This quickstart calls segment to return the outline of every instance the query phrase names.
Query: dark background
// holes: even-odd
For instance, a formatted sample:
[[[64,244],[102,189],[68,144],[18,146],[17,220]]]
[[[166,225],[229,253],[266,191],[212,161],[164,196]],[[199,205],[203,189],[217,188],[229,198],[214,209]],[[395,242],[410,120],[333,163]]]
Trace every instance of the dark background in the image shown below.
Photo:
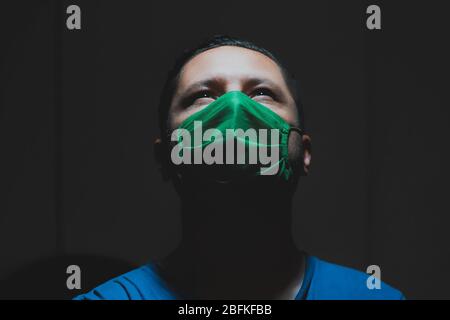
[[[381,279],[402,290],[408,298],[450,298],[449,178],[450,174],[448,72],[448,12],[441,1],[232,1],[91,1],[3,1],[0,10],[1,57],[0,64],[1,141],[0,150],[0,298],[67,298],[79,293],[65,289],[66,268],[70,263],[82,266],[82,292],[105,280],[153,258],[165,257],[181,239],[177,198],[171,185],[161,180],[153,156],[152,143],[158,132],[156,112],[158,96],[168,69],[180,51],[213,34],[224,33],[249,39],[279,54],[298,78],[306,113],[306,124],[313,141],[313,159],[311,174],[302,181],[295,199],[293,234],[299,247],[326,260],[364,270],[372,263],[381,266]],[[77,3],[82,9],[82,31],[70,31],[65,28],[66,6]],[[382,31],[369,31],[366,27],[366,6],[377,3],[382,9]]]

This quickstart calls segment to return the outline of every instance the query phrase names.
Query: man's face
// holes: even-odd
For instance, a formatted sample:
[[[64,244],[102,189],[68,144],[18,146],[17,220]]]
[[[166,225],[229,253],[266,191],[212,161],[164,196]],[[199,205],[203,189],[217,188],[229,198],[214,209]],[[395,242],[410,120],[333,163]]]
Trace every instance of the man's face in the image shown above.
[[[190,60],[181,70],[177,87],[169,109],[168,122],[170,132],[178,128],[183,121],[193,114],[204,108],[225,93],[232,91],[240,91],[246,94],[251,98],[270,109],[292,126],[299,127],[298,111],[293,96],[289,90],[280,68],[272,59],[256,51],[234,46],[224,46],[212,49],[199,54]],[[299,134],[291,134],[289,138],[289,158],[294,163],[301,157],[300,138]],[[304,170],[308,171],[310,160],[309,148],[304,148]],[[309,137],[304,134],[303,139],[304,145],[309,145]]]

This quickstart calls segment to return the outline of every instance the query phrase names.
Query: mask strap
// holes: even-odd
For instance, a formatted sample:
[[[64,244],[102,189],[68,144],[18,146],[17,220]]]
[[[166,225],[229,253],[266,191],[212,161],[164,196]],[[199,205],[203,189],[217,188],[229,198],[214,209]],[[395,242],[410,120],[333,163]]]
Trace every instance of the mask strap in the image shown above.
[[[297,132],[300,136],[303,136],[305,133],[306,132],[302,129],[298,127],[291,126],[290,129],[290,131],[293,131]]]

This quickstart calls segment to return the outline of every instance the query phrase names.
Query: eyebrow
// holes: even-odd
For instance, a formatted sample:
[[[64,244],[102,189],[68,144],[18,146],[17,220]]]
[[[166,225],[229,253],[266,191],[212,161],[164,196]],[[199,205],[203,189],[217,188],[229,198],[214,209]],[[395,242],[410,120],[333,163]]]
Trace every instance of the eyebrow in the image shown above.
[[[198,90],[208,88],[216,88],[221,85],[223,86],[226,82],[225,78],[219,76],[216,76],[208,78],[195,82],[190,85],[184,90],[183,95],[184,96],[191,94]],[[244,90],[249,87],[253,87],[264,84],[270,86],[276,90],[281,91],[281,87],[269,78],[261,77],[245,77],[241,80],[244,84],[243,89]]]
[[[281,90],[281,87],[272,80],[268,78],[258,77],[248,77],[250,78],[245,78],[245,84],[244,88],[247,86],[251,87],[255,87],[262,84],[265,85],[267,85],[275,89],[280,90]]]
[[[205,79],[195,82],[194,83],[190,85],[184,90],[183,95],[188,95],[200,89],[215,87],[219,85],[223,85],[225,83],[225,79],[220,77],[211,77],[206,79]]]

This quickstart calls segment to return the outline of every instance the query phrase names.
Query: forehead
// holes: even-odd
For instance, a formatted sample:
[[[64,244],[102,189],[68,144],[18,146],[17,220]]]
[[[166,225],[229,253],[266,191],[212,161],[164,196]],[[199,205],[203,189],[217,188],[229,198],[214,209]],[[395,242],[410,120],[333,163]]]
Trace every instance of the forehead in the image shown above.
[[[240,80],[247,78],[267,78],[284,85],[284,79],[280,68],[277,63],[270,58],[259,52],[245,48],[230,46],[223,46],[216,48],[210,49],[199,54],[186,63],[180,73],[179,83],[180,87],[186,86],[194,82],[200,81],[206,78],[220,78],[231,81]]]

